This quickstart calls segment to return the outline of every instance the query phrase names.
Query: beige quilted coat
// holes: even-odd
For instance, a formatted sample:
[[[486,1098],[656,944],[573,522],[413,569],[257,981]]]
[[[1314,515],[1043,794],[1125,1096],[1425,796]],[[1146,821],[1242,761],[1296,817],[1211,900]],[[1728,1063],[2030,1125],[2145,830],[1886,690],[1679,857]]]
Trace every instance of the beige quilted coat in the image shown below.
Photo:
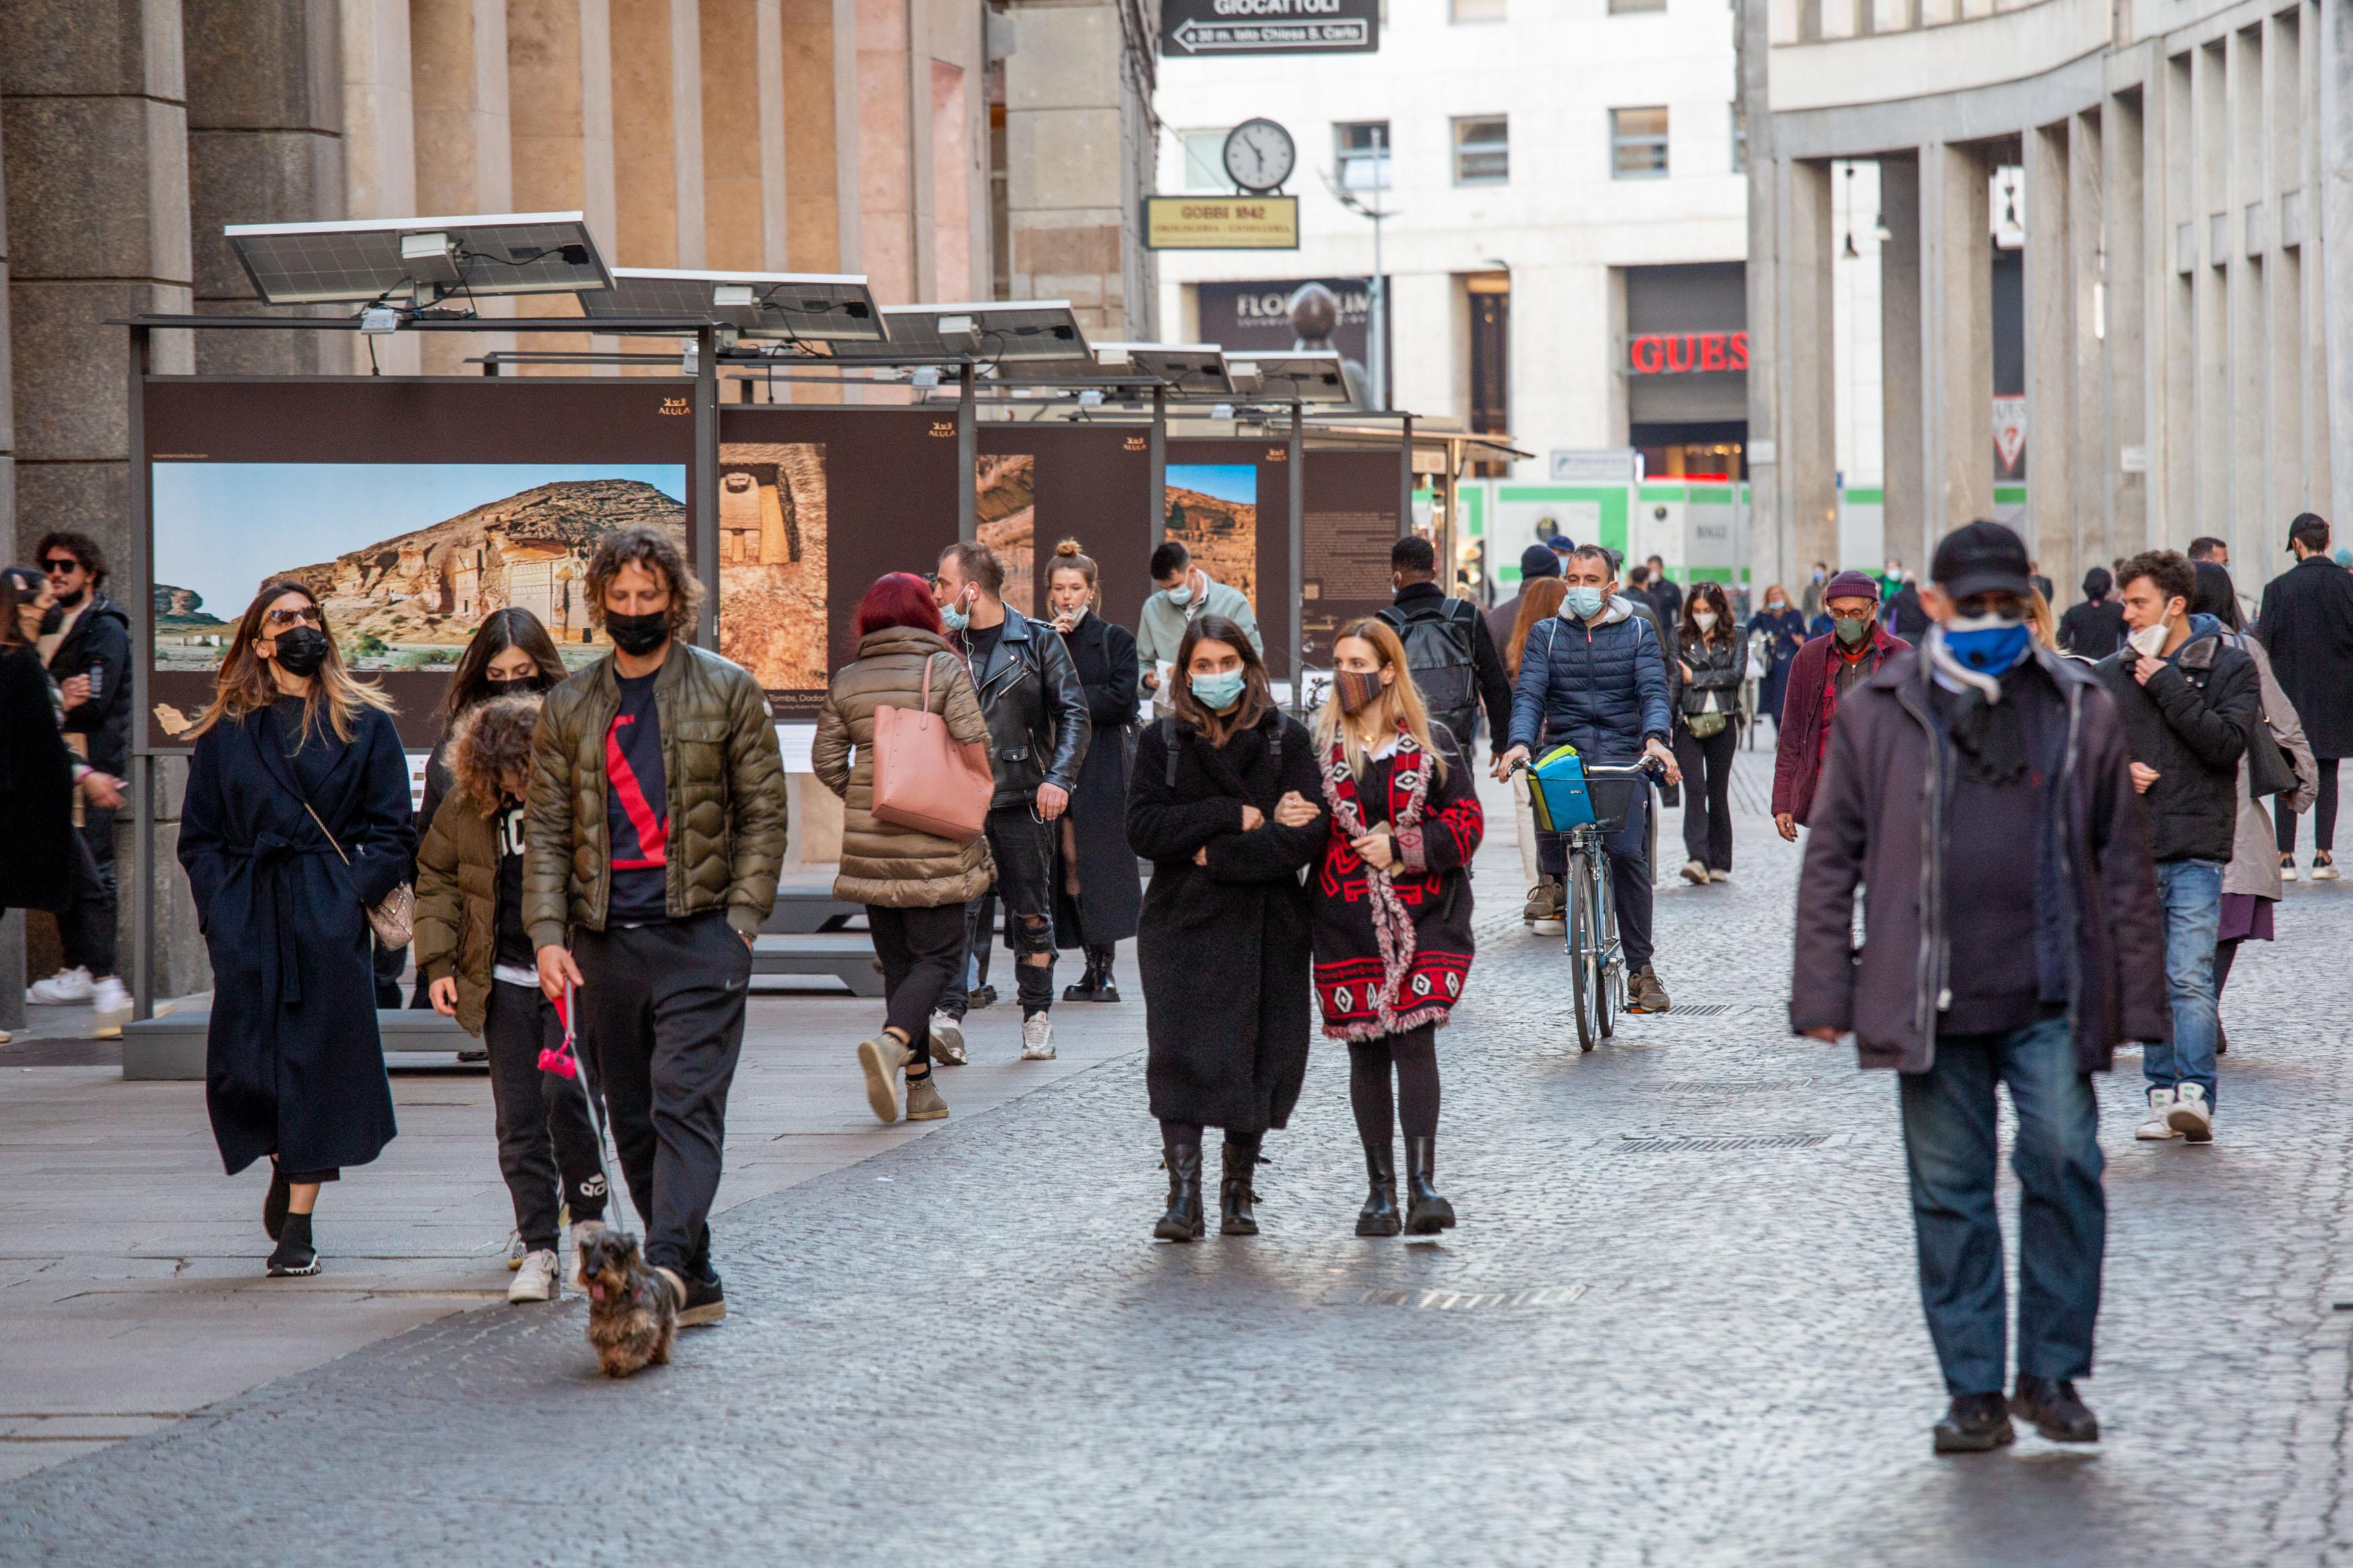
[[[965,664],[941,636],[916,628],[892,626],[861,637],[857,658],[836,674],[821,710],[812,749],[813,770],[822,783],[845,801],[843,848],[834,896],[846,900],[890,908],[926,908],[965,902],[985,891],[994,876],[985,834],[966,845],[878,820],[871,814],[874,710],[882,704],[910,710],[918,707],[925,662],[931,663],[929,711],[944,714],[954,740],[986,745],[990,736]]]

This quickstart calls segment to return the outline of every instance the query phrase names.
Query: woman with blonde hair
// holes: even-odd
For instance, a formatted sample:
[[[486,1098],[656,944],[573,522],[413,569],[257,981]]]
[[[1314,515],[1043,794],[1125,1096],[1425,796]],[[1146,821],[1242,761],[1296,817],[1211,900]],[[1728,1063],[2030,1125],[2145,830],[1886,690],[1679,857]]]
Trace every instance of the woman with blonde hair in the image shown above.
[[[414,845],[406,758],[384,695],[350,677],[313,591],[295,579],[267,582],[241,617],[217,677],[216,696],[195,726],[178,846],[206,943],[216,985],[207,1037],[207,1103],[217,1145],[230,1175],[266,1156],[274,1167],[263,1213],[272,1278],[319,1273],[311,1222],[320,1184],[339,1179],[341,1167],[370,1163],[396,1133],[375,1007],[368,912],[407,879]]]
[[[1116,943],[1137,933],[1142,899],[1135,856],[1126,841],[1125,818],[1139,692],[1139,668],[1133,634],[1102,616],[1098,567],[1073,538],[1058,544],[1047,566],[1049,616],[1070,655],[1088,710],[1092,738],[1067,809],[1059,822],[1054,930],[1058,947],[1082,947],[1086,967],[1081,980],[1063,990],[1062,1001],[1120,1002],[1113,971]]]
[[[1351,1102],[1366,1161],[1369,1194],[1356,1225],[1359,1236],[1430,1235],[1456,1223],[1451,1205],[1434,1189],[1434,1144],[1440,1093],[1433,1036],[1461,997],[1474,951],[1469,866],[1483,834],[1483,818],[1468,770],[1449,766],[1432,742],[1428,718],[1393,629],[1367,617],[1344,626],[1335,642],[1332,691],[1316,717],[1314,737],[1331,829],[1314,889],[1314,984],[1327,1037],[1347,1041],[1351,1057]],[[1409,1204],[1401,1222],[1397,1204],[1392,1122],[1401,1115],[1405,1133]]]
[[[1566,852],[1557,836],[1539,833],[1534,819],[1530,782],[1525,773],[1515,773],[1511,778],[1517,839],[1525,881],[1530,889],[1523,912],[1524,922],[1537,935],[1563,935],[1566,909]],[[1516,686],[1525,648],[1533,629],[1557,615],[1567,590],[1565,580],[1556,575],[1530,584],[1524,592],[1503,656],[1511,681]]]

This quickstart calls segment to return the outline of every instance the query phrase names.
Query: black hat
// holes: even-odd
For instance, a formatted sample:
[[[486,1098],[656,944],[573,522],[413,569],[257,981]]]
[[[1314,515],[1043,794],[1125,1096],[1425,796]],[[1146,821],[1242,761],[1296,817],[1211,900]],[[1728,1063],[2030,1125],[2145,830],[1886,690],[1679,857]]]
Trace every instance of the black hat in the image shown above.
[[[2033,590],[2030,578],[2030,560],[2026,548],[2013,531],[1994,521],[1978,520],[1954,530],[1938,543],[1932,564],[1932,580],[1949,595],[1957,600],[1989,592],[2010,592],[2024,597]]]
[[[1530,581],[1562,575],[1561,561],[1546,544],[1535,543],[1526,547],[1521,559],[1520,568],[1523,579]]]

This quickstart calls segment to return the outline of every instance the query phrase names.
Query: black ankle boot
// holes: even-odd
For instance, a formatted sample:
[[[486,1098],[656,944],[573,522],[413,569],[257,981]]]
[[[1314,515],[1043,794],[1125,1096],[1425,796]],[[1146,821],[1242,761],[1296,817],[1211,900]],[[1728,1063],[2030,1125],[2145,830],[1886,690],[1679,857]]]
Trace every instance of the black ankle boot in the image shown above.
[[[1117,1003],[1121,1001],[1113,975],[1115,948],[1106,946],[1089,950],[1089,956],[1093,964],[1094,983],[1092,1000],[1101,1003]]]
[[[1423,1137],[1406,1140],[1409,1206],[1404,1228],[1410,1235],[1432,1235],[1456,1225],[1456,1216],[1449,1201],[1436,1192],[1431,1183],[1434,1165],[1434,1138]]]
[[[1251,1185],[1253,1168],[1258,1162],[1258,1145],[1255,1141],[1246,1144],[1229,1137],[1222,1149],[1222,1177],[1220,1190],[1221,1235],[1232,1236],[1256,1236],[1259,1232],[1252,1207],[1256,1195]]]
[[[1393,1144],[1385,1140],[1378,1144],[1365,1143],[1365,1150],[1368,1178],[1368,1196],[1357,1218],[1356,1232],[1359,1237],[1388,1237],[1399,1234],[1400,1223],[1398,1210]]]
[[[1202,1237],[1206,1230],[1201,1189],[1201,1150],[1198,1143],[1165,1145],[1165,1162],[1170,1176],[1167,1209],[1154,1229],[1155,1239],[1187,1243]]]
[[[1097,1000],[1097,987],[1101,983],[1096,949],[1085,949],[1085,966],[1081,979],[1066,986],[1060,998],[1066,1002],[1090,1002]]]

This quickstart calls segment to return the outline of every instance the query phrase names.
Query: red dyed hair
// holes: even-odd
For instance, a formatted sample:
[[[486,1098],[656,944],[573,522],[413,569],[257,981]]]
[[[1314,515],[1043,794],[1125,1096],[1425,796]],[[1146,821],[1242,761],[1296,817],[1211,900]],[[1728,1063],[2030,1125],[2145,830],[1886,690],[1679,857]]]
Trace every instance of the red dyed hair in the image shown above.
[[[908,573],[891,573],[877,579],[860,601],[853,621],[854,636],[860,638],[872,632],[896,626],[907,626],[942,635],[943,627],[930,586],[923,578]]]

